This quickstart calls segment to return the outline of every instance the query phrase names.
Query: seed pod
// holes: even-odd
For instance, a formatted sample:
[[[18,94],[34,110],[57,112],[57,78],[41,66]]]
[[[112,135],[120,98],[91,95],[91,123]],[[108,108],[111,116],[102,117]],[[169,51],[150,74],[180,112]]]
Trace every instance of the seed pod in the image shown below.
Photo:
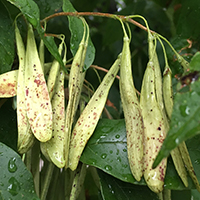
[[[133,175],[137,181],[141,181],[140,180],[143,174],[143,136],[144,132],[143,121],[141,113],[141,110],[133,82],[131,64],[131,55],[129,46],[130,40],[127,36],[128,35],[125,35],[124,40],[120,69],[120,91],[122,103],[125,119],[126,126],[127,142],[127,146],[128,158],[130,166],[131,171]]]
[[[45,56],[45,48],[43,40],[41,39],[39,47],[39,56],[41,64],[43,71],[44,71]]]
[[[18,74],[18,70],[14,70],[6,73],[1,74],[0,77],[0,98],[7,98],[12,97],[17,95],[17,84]]]
[[[35,139],[30,127],[27,116],[25,101],[25,94],[24,87],[25,87],[24,83],[25,77],[24,78],[25,66],[25,49],[20,33],[16,23],[15,28],[15,32],[17,49],[19,60],[18,80],[17,83],[17,110],[18,130],[18,145],[17,143],[18,148],[18,152],[22,154],[27,152],[32,146],[34,143]]]
[[[34,34],[31,24],[29,24],[28,27],[27,46],[26,53],[26,57],[25,80],[25,97],[27,110],[27,114],[32,131],[35,136],[39,141],[44,142],[48,141],[52,136],[52,110],[49,96],[47,87],[39,57],[35,41]]]
[[[149,54],[149,60],[151,60],[154,64],[155,83],[155,91],[156,99],[158,103],[158,105],[162,113],[163,117],[165,121],[165,123],[168,123],[167,118],[164,107],[163,95],[162,91],[163,89],[162,82],[162,78],[161,73],[160,66],[158,58],[155,47],[154,42],[155,39],[153,35],[149,32],[148,35]]]
[[[78,195],[79,196],[84,183],[85,178],[86,174],[86,169],[87,171],[86,164],[84,164],[80,163],[75,173],[72,185],[73,185],[72,190],[71,188],[70,200],[74,200],[78,199]]]
[[[169,119],[171,119],[171,116],[173,108],[173,97],[172,84],[171,71],[169,67],[166,67],[163,73],[163,94],[165,109]]]
[[[92,135],[95,129],[100,117],[104,107],[107,99],[108,93],[117,73],[118,72],[121,60],[121,56],[120,55],[108,72],[90,100],[77,121],[73,130],[70,143],[69,158],[69,168],[74,171],[77,167],[80,157],[84,149],[87,142]]]
[[[174,165],[179,176],[183,182],[186,188],[187,187],[188,187],[187,173],[185,167],[184,163],[181,156],[181,153],[178,147],[174,149],[170,152]]]
[[[82,39],[79,45],[79,47],[74,57],[71,67],[69,78],[69,86],[68,84],[69,92],[69,99],[66,111],[65,131],[66,133],[65,145],[65,149],[66,169],[68,166],[68,162],[69,146],[71,134],[72,125],[77,108],[80,98],[85,75],[85,73],[83,69],[88,44],[89,34],[89,30],[87,31],[88,34],[85,40],[86,29],[85,28],[84,33]],[[85,21],[84,24],[87,28],[88,30],[88,26]]]
[[[47,159],[52,161],[57,167],[61,168],[65,166],[64,151],[64,134],[65,128],[64,130],[65,118],[65,114],[64,87],[64,73],[61,69],[57,77],[55,87],[55,93],[52,99],[53,120],[52,129],[52,138],[48,141],[44,143],[41,143],[41,149],[44,154],[47,158]]]
[[[194,171],[194,170],[190,157],[189,153],[187,149],[187,147],[184,141],[183,143],[181,143],[178,147],[181,153],[182,158],[185,165],[186,166],[190,176],[193,181],[195,185],[197,190],[200,192],[200,186],[198,180]]]
[[[141,92],[140,99],[140,106],[141,106],[144,125],[144,177],[146,181],[149,188],[154,192],[158,193],[163,190],[165,173],[166,172],[167,158],[164,158],[160,163],[154,170],[152,167],[153,163],[161,147],[166,135],[165,124],[162,113],[160,110],[156,97],[155,91],[156,89],[155,84],[154,63],[150,61],[147,65],[143,79]]]
[[[54,94],[54,88],[56,81],[57,76],[59,72],[60,66],[59,62],[55,59],[52,64],[52,66],[49,73],[47,84],[48,89],[49,93],[50,99],[52,99],[52,97]],[[61,54],[63,47],[63,42],[59,45],[58,52]]]
[[[163,73],[163,96],[165,108],[167,114],[169,119],[171,119],[171,115],[173,107],[173,96],[171,75],[171,71],[168,65],[169,64],[167,64]],[[186,188],[187,187],[188,187],[187,173],[181,156],[181,152],[180,152],[178,147],[177,147],[170,152],[174,165],[179,176],[183,182]],[[169,123],[167,126],[167,130],[169,130]]]

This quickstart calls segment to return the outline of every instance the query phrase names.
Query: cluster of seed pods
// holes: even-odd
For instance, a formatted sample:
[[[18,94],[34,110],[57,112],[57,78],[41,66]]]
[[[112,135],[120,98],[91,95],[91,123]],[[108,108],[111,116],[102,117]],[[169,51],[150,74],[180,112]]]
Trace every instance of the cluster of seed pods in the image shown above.
[[[71,68],[68,87],[69,93],[67,108],[65,109],[64,83],[65,75],[57,60],[54,60],[49,73],[47,83],[44,75],[45,71],[43,54],[39,55],[37,49],[32,25],[28,24],[27,46],[26,51],[18,28],[16,23],[15,28],[17,50],[19,59],[19,69],[0,75],[0,97],[5,98],[17,95],[18,138],[18,150],[20,154],[25,153],[33,146],[36,137],[41,143],[41,149],[46,158],[60,168],[67,167],[74,171],[77,167],[82,153],[89,139],[93,133],[101,116],[110,89],[119,70],[120,70],[120,79],[119,86],[126,126],[128,158],[131,171],[135,179],[139,182],[143,175],[148,186],[152,191],[158,193],[162,192],[164,185],[164,181],[167,164],[167,158],[164,158],[155,169],[152,166],[169,129],[169,122],[173,108],[171,70],[167,64],[162,78],[156,50],[155,37],[148,31],[149,53],[149,59],[143,79],[140,100],[137,97],[132,75],[130,44],[130,40],[122,23],[124,33],[122,53],[118,57],[91,98],[76,122],[73,129],[74,118],[77,110],[83,85],[85,74],[83,68],[88,44],[89,30],[87,23],[82,19],[84,26],[84,33],[78,49],[72,63]],[[193,181],[200,192],[200,189],[185,143],[181,143],[176,149],[172,150],[171,155],[178,173],[186,187],[188,186],[186,166]],[[58,48],[61,55],[63,48],[63,41]],[[41,48],[43,52],[43,43],[41,43]]]

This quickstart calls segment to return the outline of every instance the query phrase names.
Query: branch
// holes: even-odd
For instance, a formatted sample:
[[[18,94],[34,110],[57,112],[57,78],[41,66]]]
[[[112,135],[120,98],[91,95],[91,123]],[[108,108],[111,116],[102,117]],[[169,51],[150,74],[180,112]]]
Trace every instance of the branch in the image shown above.
[[[41,24],[42,23],[56,17],[63,16],[73,16],[77,17],[84,16],[92,16],[105,17],[115,19],[119,19],[119,18],[123,20],[124,21],[129,22],[142,29],[146,31],[147,31],[147,28],[141,24],[136,21],[132,19],[127,16],[112,14],[108,13],[92,12],[59,12],[61,13],[56,13],[51,15],[47,17],[42,20],[41,19]],[[150,32],[154,33],[154,31],[150,30]]]

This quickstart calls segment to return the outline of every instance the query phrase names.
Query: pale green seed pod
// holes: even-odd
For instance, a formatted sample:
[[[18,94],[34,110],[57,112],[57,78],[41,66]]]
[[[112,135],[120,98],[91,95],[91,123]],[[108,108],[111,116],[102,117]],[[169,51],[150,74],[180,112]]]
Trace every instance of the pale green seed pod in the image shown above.
[[[65,149],[66,169],[68,166],[69,146],[70,142],[72,126],[74,119],[75,114],[77,109],[81,94],[83,84],[86,72],[83,69],[88,43],[89,34],[89,30],[86,32],[88,33],[86,39],[85,38],[86,30],[85,28],[84,33],[82,39],[79,45],[79,47],[74,57],[71,67],[69,78],[69,82],[68,86],[69,90],[69,98],[67,107],[66,112],[65,131],[66,132],[65,145]],[[87,24],[84,22],[87,29],[89,29]]]
[[[136,91],[133,82],[132,74],[131,57],[130,48],[129,46],[130,40],[126,35],[124,38],[124,42],[123,46],[121,62],[120,69],[120,92],[122,103],[125,119],[126,126],[127,142],[127,146],[128,158],[131,171],[134,177],[139,182],[143,174],[143,148],[144,138],[143,140],[144,130],[143,121],[139,101],[136,95]]]
[[[1,74],[0,77],[0,98],[9,98],[17,95],[17,86],[18,74],[18,70],[14,70],[6,73]]]
[[[187,173],[185,167],[181,154],[181,153],[178,147],[174,149],[170,152],[174,165],[179,176],[183,182],[186,188],[187,187],[188,187]]]
[[[171,78],[172,73],[169,67],[166,67],[163,73],[163,94],[165,109],[169,119],[171,119],[171,116],[173,108],[173,99],[172,82],[172,76]]]
[[[27,112],[25,102],[25,93],[24,89],[25,87],[24,83],[25,79],[24,75],[25,71],[25,49],[19,29],[18,28],[16,23],[15,25],[15,29],[16,43],[19,60],[18,80],[17,85],[17,112],[18,132],[18,142],[17,146],[18,148],[18,152],[22,154],[27,152],[32,146],[34,144],[35,138],[31,130],[29,122],[27,116]]]
[[[35,41],[34,34],[31,24],[29,24],[28,27],[27,45],[26,52],[26,57],[25,80],[25,99],[27,110],[27,114],[32,131],[35,137],[41,142],[45,142],[51,139],[52,135],[52,109],[48,91],[42,68]]]
[[[158,193],[162,191],[163,189],[167,163],[167,158],[164,158],[157,167],[153,170],[152,166],[166,136],[166,128],[162,113],[160,110],[156,97],[155,76],[154,67],[154,63],[150,61],[147,65],[143,79],[141,92],[140,99],[140,106],[141,106],[144,125],[144,177],[147,184],[150,189],[154,192]]]
[[[41,64],[43,71],[44,71],[45,57],[45,46],[43,40],[41,39],[39,47],[39,56]]]
[[[163,73],[163,96],[165,108],[167,114],[169,119],[171,119],[171,116],[173,108],[173,98],[172,83],[172,79],[171,75],[172,75],[171,71],[168,65],[169,64],[166,64],[165,69]],[[181,156],[181,153],[178,147],[177,147],[170,152],[174,165],[179,176],[183,182],[186,188],[187,187],[188,187],[187,173],[185,167],[183,160]],[[169,124],[167,124],[167,132],[169,129]]]
[[[47,85],[49,93],[50,99],[52,99],[52,97],[54,94],[55,89],[54,88],[56,81],[57,76],[59,72],[60,66],[59,62],[55,59],[52,64],[49,74],[47,82]],[[59,45],[58,51],[61,55],[63,47],[63,42]]]
[[[73,171],[76,169],[81,155],[89,139],[92,135],[95,129],[100,117],[104,107],[107,99],[108,93],[117,73],[118,72],[121,60],[121,56],[120,55],[108,72],[90,100],[77,121],[73,130],[72,133],[70,144],[69,155],[69,162],[68,164],[70,169]]]
[[[200,192],[200,186],[194,170],[190,157],[187,147],[185,143],[186,142],[182,142],[178,147],[181,153],[182,158],[185,165],[188,171],[191,178],[195,185],[197,190]]]
[[[50,160],[59,168],[61,168],[65,166],[64,150],[64,146],[65,128],[64,129],[65,123],[65,107],[64,86],[64,71],[60,70],[59,74],[58,74],[55,86],[55,93],[52,99],[53,122],[52,127],[52,138],[48,141],[44,143],[41,143],[42,151],[45,155]]]

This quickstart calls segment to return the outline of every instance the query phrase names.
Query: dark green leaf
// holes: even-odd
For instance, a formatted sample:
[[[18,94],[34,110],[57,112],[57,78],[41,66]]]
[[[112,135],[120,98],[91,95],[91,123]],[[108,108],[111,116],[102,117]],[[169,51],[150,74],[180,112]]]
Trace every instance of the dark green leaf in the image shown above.
[[[5,144],[16,151],[17,151],[17,117],[16,112],[12,107],[12,99],[9,99],[4,103],[0,109],[0,142],[4,143]]]
[[[117,120],[101,119],[93,135],[89,141],[80,159],[82,162],[92,166],[94,166],[115,177],[125,182],[128,182],[139,185],[146,185],[146,184],[143,178],[139,183],[134,179],[130,170],[127,155],[126,133],[124,120]],[[183,184],[177,173],[171,160],[172,159],[168,159],[168,163],[165,180],[165,187],[168,189],[181,190],[186,189]],[[189,188],[195,188],[190,178],[188,176]],[[198,175],[199,179],[200,179],[200,174]]]
[[[61,0],[47,0],[49,1],[45,0],[34,0],[37,4],[40,9],[40,13],[41,19],[42,19],[48,16],[53,14],[61,8],[62,4],[63,1]]]
[[[40,22],[40,14],[39,9],[36,3],[32,0],[8,0],[9,2],[13,4],[20,9],[23,14],[26,18],[34,27],[38,27]]]
[[[9,14],[2,3],[1,1],[0,3],[0,43],[0,61],[1,65],[0,70],[0,74],[4,73],[11,70],[12,65],[14,60],[14,52],[15,54],[14,47],[14,27],[12,26],[12,22],[9,16]]]
[[[70,16],[68,16],[69,24],[69,28],[71,32],[70,46],[70,50],[74,56],[77,51],[79,46],[79,44],[83,36],[84,29],[82,21],[76,17]],[[85,61],[85,65],[84,69],[87,70],[93,62],[94,61],[95,53],[95,49],[92,42],[90,38],[89,39],[88,46]],[[72,5],[69,0],[64,0],[63,5],[63,11],[66,12],[74,12],[76,11]]]
[[[190,65],[190,70],[195,71],[200,71],[200,52],[197,52],[193,57],[191,60]]]
[[[185,1],[181,1],[181,5],[178,11],[179,13],[179,15],[177,21],[177,35],[178,35],[183,38],[191,38],[196,40],[200,40],[200,34],[199,36],[200,28],[200,20],[199,22],[200,14],[200,10],[199,1],[197,0],[187,1],[189,0],[183,0]]]
[[[188,86],[190,90],[184,93],[177,92],[177,93],[174,99],[174,106],[170,125],[170,129],[165,140],[164,141],[161,149],[154,163],[155,165],[153,166],[156,166],[163,158],[168,156],[171,150],[178,146],[179,144],[196,135],[200,133],[200,109],[199,105],[200,91],[200,80],[199,80],[192,83]]]
[[[124,181],[128,182],[137,183],[137,182],[133,177],[130,170],[128,162],[127,153],[126,135],[125,124],[124,120],[111,120],[101,119],[97,127],[95,132],[92,137],[89,141],[81,157],[81,161],[90,165],[97,167],[110,174]],[[145,184],[144,180],[139,184]]]
[[[0,194],[2,198],[6,200],[11,199],[22,199],[39,200],[34,190],[34,185],[32,176],[22,161],[20,156],[14,151],[2,143],[0,143],[0,161],[1,159],[0,166],[1,171],[0,176]]]
[[[102,195],[104,200],[146,200],[144,199],[153,200],[157,200],[159,199],[157,194],[153,192],[146,186],[139,186],[121,181],[99,170],[98,169],[98,173],[100,177],[101,191]]]

